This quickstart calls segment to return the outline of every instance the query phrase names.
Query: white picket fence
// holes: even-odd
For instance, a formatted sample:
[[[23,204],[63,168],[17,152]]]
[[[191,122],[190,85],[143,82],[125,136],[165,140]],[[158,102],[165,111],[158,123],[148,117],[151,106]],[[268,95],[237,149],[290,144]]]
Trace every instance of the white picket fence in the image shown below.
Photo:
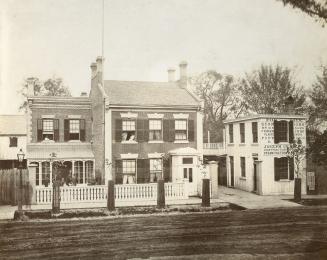
[[[115,185],[115,202],[120,205],[146,205],[155,204],[157,199],[157,183],[148,183],[146,184],[131,184]],[[106,205],[108,188],[106,185],[93,185],[91,186],[64,186],[60,187],[60,192],[61,204],[98,203],[102,203],[104,207]],[[188,198],[187,185],[184,183],[165,183],[165,196],[166,200],[180,200]],[[35,193],[36,204],[41,205],[52,204],[52,187],[36,187]]]

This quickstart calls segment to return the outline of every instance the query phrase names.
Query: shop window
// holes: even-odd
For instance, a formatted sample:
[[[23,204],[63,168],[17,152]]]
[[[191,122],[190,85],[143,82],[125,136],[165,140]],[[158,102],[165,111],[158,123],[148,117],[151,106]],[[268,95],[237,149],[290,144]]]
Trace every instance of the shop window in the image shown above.
[[[158,141],[162,140],[162,120],[149,120],[149,140],[152,141]]]
[[[241,172],[241,177],[246,177],[246,168],[245,157],[240,157]]]
[[[252,122],[252,142],[254,143],[258,143],[258,123],[256,122]]]
[[[81,161],[76,161],[74,164],[74,175],[76,176],[72,177],[76,179],[76,183],[81,184],[83,183],[83,162]]]
[[[293,180],[294,178],[294,162],[292,158],[283,157],[281,158],[274,158],[274,165],[275,179],[276,181],[283,180]]]
[[[85,164],[85,178],[86,178],[85,182],[88,183],[92,182],[94,178],[93,173],[93,167],[94,169],[93,161],[86,161]]]
[[[136,182],[136,160],[123,160],[122,163],[123,182],[123,184],[132,184]]]
[[[229,130],[229,143],[233,143],[234,142],[233,137],[233,124],[229,124],[229,128],[228,126]]]
[[[50,177],[50,162],[42,162],[42,185],[48,186],[51,182]]]
[[[150,159],[150,182],[156,182],[160,179],[162,179],[162,159]]]
[[[244,123],[240,123],[240,141],[241,143],[245,143],[245,124]]]
[[[17,147],[18,140],[17,137],[9,137],[9,147]]]
[[[187,120],[175,120],[175,140],[187,140]]]
[[[122,123],[122,141],[135,141],[136,139],[136,135],[135,137],[136,131],[136,126],[135,128],[136,122],[133,120],[123,120]]]

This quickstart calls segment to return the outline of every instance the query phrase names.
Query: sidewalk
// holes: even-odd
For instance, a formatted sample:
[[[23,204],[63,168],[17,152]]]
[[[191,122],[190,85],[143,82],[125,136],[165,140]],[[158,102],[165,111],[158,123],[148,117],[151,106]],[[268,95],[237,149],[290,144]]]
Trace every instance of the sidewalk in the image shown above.
[[[292,197],[291,195],[287,196],[263,196],[257,195],[253,193],[244,191],[238,189],[228,188],[223,186],[219,186],[218,191],[218,195],[220,200],[230,203],[236,204],[243,207],[247,209],[258,209],[269,208],[292,207],[302,207],[298,204],[284,199],[291,199]]]

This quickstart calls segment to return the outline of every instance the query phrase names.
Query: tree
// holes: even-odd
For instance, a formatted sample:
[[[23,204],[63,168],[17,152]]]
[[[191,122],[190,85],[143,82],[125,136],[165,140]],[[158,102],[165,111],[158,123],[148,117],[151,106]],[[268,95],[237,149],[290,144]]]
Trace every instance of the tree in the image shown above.
[[[54,77],[49,79],[45,81],[41,81],[39,78],[35,77],[31,77],[24,80],[21,90],[19,92],[24,98],[24,102],[20,105],[19,110],[25,110],[27,106],[27,95],[29,82],[33,83],[34,89],[34,95],[37,96],[71,96],[71,94],[68,88],[63,83],[62,79],[60,78]]]
[[[246,107],[252,112],[263,114],[269,114],[282,113],[287,111],[287,107],[285,106],[285,102],[288,97],[293,96],[295,112],[303,112],[304,109],[305,95],[302,87],[297,87],[293,79],[292,74],[290,69],[277,65],[275,67],[271,66],[262,65],[259,69],[246,74],[244,78],[240,81],[239,89]]]
[[[313,129],[317,129],[323,122],[327,120],[327,66],[322,65],[320,69],[321,69],[320,73],[321,74],[317,75],[316,80],[311,91],[310,90],[309,96],[312,102],[312,104],[309,108],[309,112],[310,116],[309,120],[309,124]]]
[[[277,1],[282,1],[284,5],[289,5],[294,8],[302,11],[310,16],[315,18],[317,21],[321,21],[323,25],[327,22],[327,1],[325,0],[279,0]]]
[[[317,133],[317,134],[314,139],[314,142],[310,146],[309,150],[309,154],[312,160],[312,162],[318,165],[323,165],[327,166],[327,130],[325,130],[324,133]]]
[[[227,119],[229,116],[238,117],[242,113],[243,109],[240,98],[239,98],[234,78],[230,75],[223,75],[215,71],[211,70],[203,73],[191,80],[191,82],[196,93],[204,103],[204,138],[208,140],[208,136],[207,132],[210,131],[210,142],[215,142],[222,141],[223,137],[222,133],[223,125],[223,120]]]

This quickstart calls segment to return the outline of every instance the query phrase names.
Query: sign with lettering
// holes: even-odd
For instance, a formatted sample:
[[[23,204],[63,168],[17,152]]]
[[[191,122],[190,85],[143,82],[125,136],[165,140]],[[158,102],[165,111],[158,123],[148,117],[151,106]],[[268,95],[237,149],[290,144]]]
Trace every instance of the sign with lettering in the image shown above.
[[[266,156],[286,156],[287,149],[287,145],[285,144],[268,144],[264,145],[263,155]]]

